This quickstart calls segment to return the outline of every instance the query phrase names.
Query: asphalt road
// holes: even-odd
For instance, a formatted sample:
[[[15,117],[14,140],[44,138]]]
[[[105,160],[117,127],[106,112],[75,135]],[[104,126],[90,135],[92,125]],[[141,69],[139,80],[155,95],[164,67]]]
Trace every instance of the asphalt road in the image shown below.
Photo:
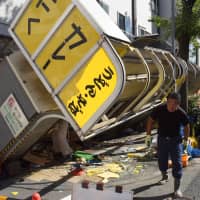
[[[169,182],[165,185],[158,185],[157,183],[160,179],[160,173],[157,167],[157,163],[156,159],[151,161],[139,162],[143,166],[139,173],[132,173],[134,168],[135,162],[134,160],[129,159],[129,168],[126,168],[121,176],[117,179],[113,179],[105,184],[105,188],[111,188],[116,185],[123,185],[123,191],[133,191],[134,195],[134,200],[166,200],[172,199],[173,185],[173,177],[170,176]],[[72,181],[68,181],[74,178],[66,172],[64,171],[63,176],[56,180],[32,180],[25,176],[11,177],[13,178],[5,177],[0,180],[0,195],[7,195],[9,200],[31,200],[34,192],[39,192],[43,200],[68,200],[71,193],[72,195]],[[184,168],[184,173],[182,181],[182,190],[184,194],[184,199],[189,200],[200,200],[200,158],[196,158],[191,160],[188,167]],[[113,142],[114,148],[113,153],[119,152],[115,155],[115,159],[118,159],[118,162],[122,162],[125,157],[121,157],[120,151],[126,155],[128,153],[123,150],[126,149],[130,149],[134,147],[139,143],[137,136],[129,136],[129,138],[121,138],[117,141]],[[55,168],[48,176],[53,177],[57,175],[60,168]],[[106,152],[107,151],[106,147],[102,145],[99,150]],[[97,149],[91,147],[91,150],[97,151]],[[112,157],[112,161],[117,161],[113,159],[113,154],[109,156]],[[62,165],[63,169],[62,170],[66,170],[64,165]],[[171,174],[171,170],[169,170],[169,174]],[[109,152],[111,147],[109,146]],[[84,200],[84,196],[83,198],[80,200]],[[127,164],[126,161],[123,163]]]

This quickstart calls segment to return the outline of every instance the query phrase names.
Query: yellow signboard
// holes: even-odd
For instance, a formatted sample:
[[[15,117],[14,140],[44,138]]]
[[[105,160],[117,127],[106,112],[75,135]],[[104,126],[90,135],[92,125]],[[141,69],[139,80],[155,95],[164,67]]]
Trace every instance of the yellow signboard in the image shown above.
[[[15,34],[29,54],[31,55],[35,52],[39,45],[49,32],[55,24],[58,19],[63,13],[67,7],[71,4],[71,0],[47,0],[49,1],[41,0],[31,0],[30,3],[18,21],[13,30]]]
[[[113,93],[116,87],[117,81],[117,72],[115,67],[107,54],[103,48],[100,48],[87,63],[70,81],[63,89],[60,93],[59,96],[64,104],[66,109],[79,126],[81,129],[88,121],[101,107],[105,102]]]
[[[66,77],[89,51],[100,39],[100,36],[88,21],[80,12],[77,8],[74,8],[69,15],[63,22],[55,33],[46,45],[39,54],[35,61],[35,62],[52,87],[54,89],[58,87]]]
[[[110,105],[119,94],[123,86],[124,80],[124,70],[121,61],[116,55],[106,37],[102,37],[103,30],[97,20],[95,10],[91,14],[91,9],[95,4],[91,7],[84,6],[89,2],[74,0],[27,0],[28,2],[12,24],[9,31],[16,42],[47,89],[52,95],[54,99],[75,130],[85,132],[94,124]]]

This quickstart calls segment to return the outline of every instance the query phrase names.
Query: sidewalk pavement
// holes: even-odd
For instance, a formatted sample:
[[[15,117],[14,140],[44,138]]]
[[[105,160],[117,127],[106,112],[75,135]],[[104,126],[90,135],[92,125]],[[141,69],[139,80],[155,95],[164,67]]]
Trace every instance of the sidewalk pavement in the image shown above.
[[[159,185],[157,184],[161,177],[157,164],[157,160],[153,159],[149,161],[137,161],[131,158],[127,159],[126,155],[128,150],[133,150],[135,147],[144,143],[144,135],[140,133],[140,136],[136,135],[121,138],[103,142],[98,142],[99,145],[92,147],[92,144],[89,150],[94,153],[107,153],[107,156],[110,156],[111,162],[123,163],[127,165],[120,177],[116,179],[111,179],[105,184],[105,188],[110,188],[118,185],[122,185],[124,191],[134,191],[134,200],[166,200],[172,199],[173,185],[173,178],[171,175],[171,168],[169,171],[170,178],[168,183],[164,185]],[[67,173],[67,167],[65,163],[64,165],[57,166],[52,169],[46,169],[47,177],[40,180],[31,180],[25,176],[4,179],[0,181],[0,195],[7,195],[10,200],[31,200],[32,194],[35,192],[39,192],[43,200],[60,200],[68,197],[72,192],[72,182],[70,178],[80,180],[80,177],[73,177]],[[182,199],[191,200],[200,200],[200,158],[190,160],[189,165],[183,170],[182,189],[184,196]],[[139,170],[135,170],[137,166],[141,166]],[[57,176],[59,177],[56,179],[51,179]],[[96,180],[92,176],[91,180]],[[41,172],[37,172],[40,176]]]
[[[157,163],[155,160],[154,162],[150,162],[148,165],[148,169],[147,169],[138,177],[126,180],[121,182],[124,188],[124,190],[130,190],[134,191],[134,200],[166,200],[173,199],[173,178],[171,174],[171,168],[169,171],[169,182],[168,182],[164,185],[159,185],[158,183],[159,179],[160,181],[161,175],[157,167]],[[183,173],[183,175],[181,187],[184,197],[180,199],[193,200],[199,200],[200,198],[200,189],[199,191],[200,185],[200,158],[196,158],[196,159],[191,160],[188,167],[184,168]],[[120,181],[115,183],[116,184],[120,184]]]

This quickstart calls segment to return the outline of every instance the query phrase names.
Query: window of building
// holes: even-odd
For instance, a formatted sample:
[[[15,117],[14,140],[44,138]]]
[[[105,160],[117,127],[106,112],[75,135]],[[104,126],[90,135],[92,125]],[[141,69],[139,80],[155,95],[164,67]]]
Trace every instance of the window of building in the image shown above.
[[[122,14],[118,12],[117,14],[118,18],[117,16],[118,20],[118,25],[120,28],[121,29],[125,31],[126,25],[125,27],[126,22],[125,19],[125,15]]]
[[[138,26],[138,34],[139,36],[150,35],[150,34],[147,30],[146,32],[146,28],[141,26]]]
[[[158,0],[151,0],[151,8],[152,12],[154,15],[158,15],[159,13],[158,12],[158,8],[159,4],[158,6]]]

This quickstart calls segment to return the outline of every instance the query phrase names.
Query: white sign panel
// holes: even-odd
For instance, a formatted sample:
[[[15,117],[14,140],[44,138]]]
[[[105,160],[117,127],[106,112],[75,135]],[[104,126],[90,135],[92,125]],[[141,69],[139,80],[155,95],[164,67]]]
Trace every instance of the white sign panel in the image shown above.
[[[133,192],[129,191],[125,191],[121,193],[118,193],[114,191],[110,190],[98,190],[94,188],[90,187],[92,188],[84,188],[80,185],[82,184],[75,184],[73,185],[72,196],[72,200],[93,200],[91,199],[100,200],[133,200]]]
[[[15,138],[28,124],[28,121],[25,116],[22,110],[16,100],[14,96],[12,94],[10,95],[9,95],[5,102],[4,102],[0,108],[0,112],[2,116],[6,122],[8,126],[12,132]]]

